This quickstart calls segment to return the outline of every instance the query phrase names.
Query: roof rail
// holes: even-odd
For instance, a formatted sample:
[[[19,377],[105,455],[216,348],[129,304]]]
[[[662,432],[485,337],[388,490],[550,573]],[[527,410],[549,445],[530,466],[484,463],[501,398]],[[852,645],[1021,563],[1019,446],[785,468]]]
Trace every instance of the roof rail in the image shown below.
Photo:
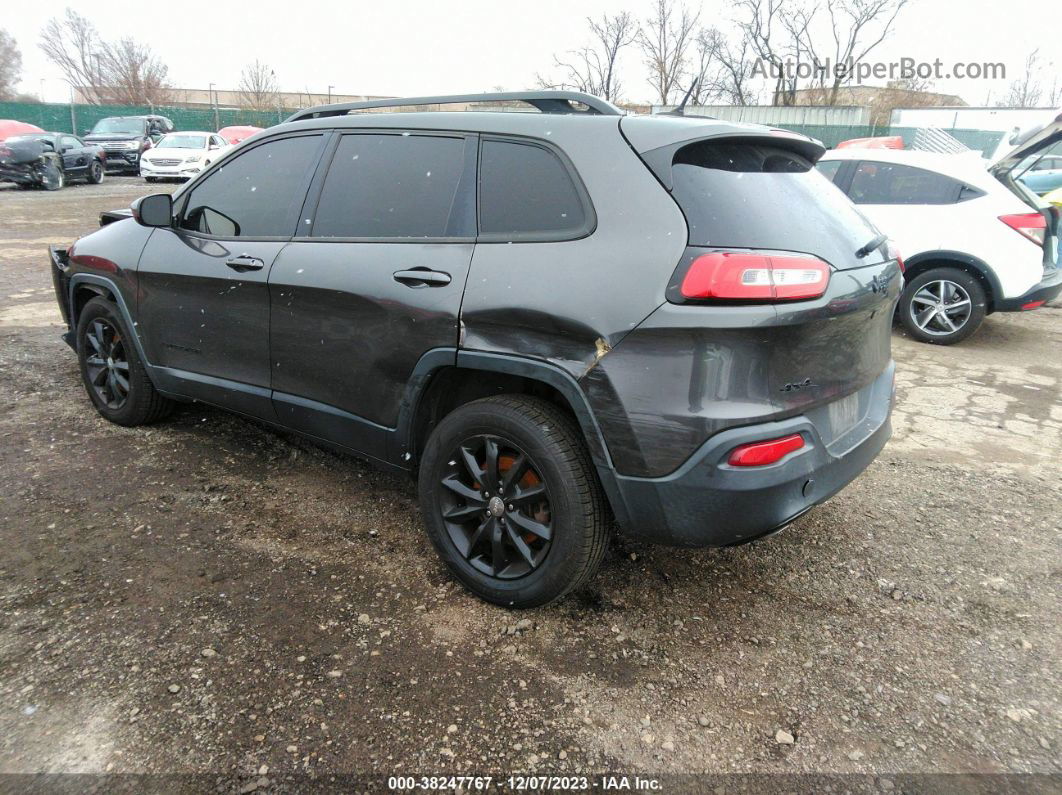
[[[288,118],[286,122],[333,116],[339,116],[358,111],[385,108],[428,105],[487,102],[525,102],[543,113],[554,114],[624,115],[623,111],[606,101],[585,93],[570,91],[524,91],[400,98],[322,105],[300,110]],[[576,108],[572,103],[578,103],[586,106],[586,110]]]

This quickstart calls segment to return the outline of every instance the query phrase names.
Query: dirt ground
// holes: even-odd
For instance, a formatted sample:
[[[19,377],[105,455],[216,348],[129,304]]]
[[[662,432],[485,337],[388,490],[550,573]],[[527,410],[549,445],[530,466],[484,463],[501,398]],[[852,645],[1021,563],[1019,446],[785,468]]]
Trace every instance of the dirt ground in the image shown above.
[[[477,602],[448,577],[422,532],[412,483],[213,409],[192,405],[153,428],[123,429],[98,418],[81,388],[74,354],[62,343],[45,248],[94,229],[97,214],[150,191],[140,179],[109,179],[99,187],[73,185],[57,194],[0,189],[0,681],[0,773],[153,773],[178,783],[185,774],[206,774],[223,789],[288,789],[353,774],[359,784],[385,786],[387,774],[516,774],[857,773],[883,792],[907,773],[1045,774],[1048,790],[1061,785],[1060,498],[1062,494],[1062,307],[989,318],[976,337],[955,348],[937,348],[893,335],[900,380],[894,437],[878,460],[846,490],[775,537],[737,549],[685,551],[616,542],[592,588],[548,609],[514,614]],[[695,781],[675,778],[675,791]]]

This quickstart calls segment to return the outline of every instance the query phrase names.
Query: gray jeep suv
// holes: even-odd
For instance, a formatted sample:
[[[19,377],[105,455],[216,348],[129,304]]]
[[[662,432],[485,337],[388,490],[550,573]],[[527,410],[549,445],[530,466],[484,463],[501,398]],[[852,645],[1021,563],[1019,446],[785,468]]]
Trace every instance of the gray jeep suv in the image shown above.
[[[740,544],[771,533],[840,490],[868,465],[889,438],[893,386],[889,325],[903,276],[888,243],[812,165],[824,150],[815,140],[784,131],[699,118],[629,116],[595,97],[567,92],[526,92],[333,105],[306,110],[242,143],[173,195],[147,195],[66,250],[52,250],[54,284],[89,397],[103,417],[125,426],[157,421],[179,401],[201,401],[294,431],[389,468],[416,473],[427,534],[452,572],[482,599],[516,608],[546,604],[587,581],[601,561],[611,527],[640,539],[685,546]],[[469,108],[458,112],[357,112],[454,103]],[[489,112],[490,102],[540,112]]]

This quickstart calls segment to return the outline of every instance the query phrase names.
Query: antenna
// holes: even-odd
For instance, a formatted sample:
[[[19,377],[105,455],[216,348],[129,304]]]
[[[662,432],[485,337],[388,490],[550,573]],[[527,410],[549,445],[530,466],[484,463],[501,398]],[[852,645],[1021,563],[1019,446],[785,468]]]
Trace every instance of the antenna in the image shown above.
[[[657,115],[674,116],[684,116],[684,109],[696,88],[700,78],[695,78],[690,87],[677,107],[670,111],[665,112]]]

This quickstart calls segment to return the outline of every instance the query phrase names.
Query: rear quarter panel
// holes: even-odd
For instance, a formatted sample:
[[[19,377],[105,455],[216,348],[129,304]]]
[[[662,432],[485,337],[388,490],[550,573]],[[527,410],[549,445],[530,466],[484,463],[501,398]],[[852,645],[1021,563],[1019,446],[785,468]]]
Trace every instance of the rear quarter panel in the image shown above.
[[[680,210],[619,133],[617,121],[543,117],[538,139],[557,145],[573,163],[590,196],[597,218],[596,230],[583,239],[551,243],[477,243],[462,306],[463,349],[514,354],[544,360],[561,367],[577,380],[664,301],[664,289],[686,246],[686,222]]]

